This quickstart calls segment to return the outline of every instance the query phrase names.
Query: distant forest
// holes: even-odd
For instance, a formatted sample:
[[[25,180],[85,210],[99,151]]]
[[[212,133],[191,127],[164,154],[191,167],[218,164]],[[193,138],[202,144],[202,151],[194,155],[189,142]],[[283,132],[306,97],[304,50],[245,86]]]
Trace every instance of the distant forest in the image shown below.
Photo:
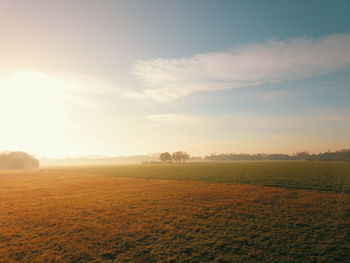
[[[0,169],[6,170],[15,169],[27,169],[38,168],[39,166],[39,160],[36,159],[32,156],[24,152],[16,151],[14,152],[6,152],[0,153]]]
[[[332,152],[331,151],[315,154],[307,151],[299,152],[290,155],[286,154],[267,154],[263,153],[253,154],[246,154],[242,153],[238,154],[234,153],[217,154],[213,154],[202,157],[191,156],[182,150],[171,154],[168,152],[145,155],[121,156],[114,157],[100,156],[89,156],[77,158],[49,159],[43,158],[39,161],[44,165],[74,165],[97,164],[131,163],[141,163],[180,162],[190,161],[191,162],[220,161],[257,161],[280,160],[306,160],[310,161],[314,160],[327,161],[350,161],[350,149],[346,149],[342,150]],[[1,168],[1,161],[0,163],[0,170]]]
[[[204,157],[204,160],[211,161],[232,161],[255,160],[308,160],[313,161],[311,160],[330,161],[345,161],[350,160],[350,149],[345,149],[337,151],[331,152],[331,151],[315,154],[307,152],[309,151],[298,152],[291,155],[285,154],[237,154],[233,153],[219,154],[212,154],[208,156]]]

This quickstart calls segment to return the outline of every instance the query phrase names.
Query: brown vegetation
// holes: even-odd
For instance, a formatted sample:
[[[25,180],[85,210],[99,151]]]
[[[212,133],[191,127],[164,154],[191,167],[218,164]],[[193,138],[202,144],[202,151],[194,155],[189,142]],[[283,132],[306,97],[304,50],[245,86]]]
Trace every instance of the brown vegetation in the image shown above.
[[[158,180],[127,178],[66,172],[29,172],[0,172],[0,262],[346,262],[349,258],[349,212],[350,194],[335,193],[233,184],[221,184],[201,182]]]

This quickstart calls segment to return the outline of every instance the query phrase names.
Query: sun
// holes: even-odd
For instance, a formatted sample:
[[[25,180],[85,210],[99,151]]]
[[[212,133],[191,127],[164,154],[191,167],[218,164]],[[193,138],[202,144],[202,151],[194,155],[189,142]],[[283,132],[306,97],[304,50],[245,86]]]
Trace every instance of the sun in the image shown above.
[[[0,148],[12,148],[21,149],[39,153],[52,145],[52,141],[57,139],[65,126],[64,97],[62,90],[67,84],[64,80],[39,72],[31,70],[25,70],[12,73],[0,80],[0,117],[1,123],[0,136]]]

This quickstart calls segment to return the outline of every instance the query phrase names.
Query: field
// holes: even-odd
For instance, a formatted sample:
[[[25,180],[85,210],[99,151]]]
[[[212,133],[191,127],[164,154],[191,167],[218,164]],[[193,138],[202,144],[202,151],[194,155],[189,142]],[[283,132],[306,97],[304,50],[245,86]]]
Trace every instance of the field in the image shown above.
[[[350,193],[350,162],[330,162],[282,161],[260,162],[249,162],[225,162],[217,163],[213,162],[203,163],[167,164],[125,165],[113,166],[109,165],[99,166],[71,167],[66,168],[50,169],[62,172],[73,172],[93,173],[102,175],[156,179],[183,180],[228,183],[251,184],[258,185],[319,190],[342,192],[346,192]]]
[[[175,165],[139,165],[50,168],[33,171],[0,171],[0,262],[350,262],[350,196],[349,192],[350,162],[238,162],[234,163],[206,163]]]

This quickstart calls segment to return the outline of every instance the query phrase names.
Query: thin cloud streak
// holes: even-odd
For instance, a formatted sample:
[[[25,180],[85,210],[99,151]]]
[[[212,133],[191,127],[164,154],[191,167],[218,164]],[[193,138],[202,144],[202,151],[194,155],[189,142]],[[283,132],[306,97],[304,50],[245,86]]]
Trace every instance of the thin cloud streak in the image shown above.
[[[231,89],[253,86],[269,83],[277,83],[285,81],[304,79],[323,75],[340,69],[350,64],[350,34],[340,34],[327,36],[317,39],[312,39],[304,37],[287,39],[287,40],[272,39],[262,43],[254,43],[235,48],[227,52],[217,52],[205,53],[178,59],[171,59],[161,58],[137,61],[133,66],[131,72],[142,81],[144,87],[139,91],[124,93],[121,97],[128,98],[146,98],[161,102],[167,102],[197,91],[205,91]]]
[[[346,123],[350,123],[350,118],[346,118],[337,116],[326,116],[326,119],[329,120],[339,122]]]

